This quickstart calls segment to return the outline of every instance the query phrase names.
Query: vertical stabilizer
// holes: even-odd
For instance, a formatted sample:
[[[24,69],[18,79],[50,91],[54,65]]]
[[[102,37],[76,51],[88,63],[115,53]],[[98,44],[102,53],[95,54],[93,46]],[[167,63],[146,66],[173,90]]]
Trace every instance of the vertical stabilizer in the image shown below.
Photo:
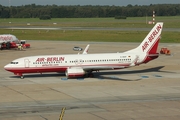
[[[163,28],[163,22],[158,22],[152,29],[142,42],[137,48],[127,51],[126,53],[130,53],[133,52],[131,53],[137,52],[149,54],[156,54],[157,52],[158,45],[161,37],[161,33]]]

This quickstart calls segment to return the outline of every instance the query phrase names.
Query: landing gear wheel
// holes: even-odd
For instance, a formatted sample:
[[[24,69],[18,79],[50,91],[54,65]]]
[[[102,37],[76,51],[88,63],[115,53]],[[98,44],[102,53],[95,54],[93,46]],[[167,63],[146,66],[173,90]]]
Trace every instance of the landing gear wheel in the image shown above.
[[[86,77],[90,77],[90,78],[94,77],[93,73],[91,72],[93,71],[90,71],[86,73]]]
[[[21,79],[24,79],[24,76],[22,74]]]

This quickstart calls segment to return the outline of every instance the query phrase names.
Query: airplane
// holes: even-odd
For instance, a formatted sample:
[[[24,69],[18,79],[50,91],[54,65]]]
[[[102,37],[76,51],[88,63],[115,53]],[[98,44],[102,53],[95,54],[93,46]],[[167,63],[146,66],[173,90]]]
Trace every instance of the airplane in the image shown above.
[[[136,66],[147,63],[152,60],[158,58],[159,54],[157,51],[158,45],[161,38],[161,34],[163,27],[163,22],[158,22],[152,29],[145,38],[140,44],[139,46],[133,49],[126,51],[122,53],[110,53],[88,54],[78,54],[46,55],[32,56],[20,58],[17,59],[4,66],[4,69],[13,73],[18,76],[19,76],[23,79],[24,78],[23,74],[34,73],[42,73],[40,74],[47,72],[61,72],[65,73],[66,77],[69,78],[74,78],[83,77],[87,75],[90,75],[93,71],[108,70],[124,69],[125,68]]]
[[[26,40],[19,40],[15,35],[9,34],[4,34],[0,35],[0,47],[1,49],[6,48],[8,49],[12,48],[16,48],[20,45],[22,44],[24,47],[29,48],[30,46],[30,44],[28,44],[27,45]]]
[[[4,34],[0,35],[0,44],[10,42],[17,42],[19,40],[16,36],[9,34]]]

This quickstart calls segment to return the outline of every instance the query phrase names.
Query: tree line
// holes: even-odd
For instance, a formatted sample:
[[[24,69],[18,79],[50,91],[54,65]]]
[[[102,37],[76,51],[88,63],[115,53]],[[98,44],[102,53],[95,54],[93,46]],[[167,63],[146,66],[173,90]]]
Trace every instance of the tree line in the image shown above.
[[[68,6],[48,5],[43,5],[29,4],[31,5],[15,6],[11,6],[9,7],[0,5],[0,18],[39,18],[42,16],[48,16],[52,18],[83,18],[102,17],[111,17],[120,16],[133,17],[152,16],[152,12],[154,9],[156,17],[157,16],[175,16],[180,15],[180,4],[160,4],[140,5],[134,5],[134,6],[130,4],[126,6],[102,6],[96,5],[98,6],[86,5],[82,6],[78,5]]]

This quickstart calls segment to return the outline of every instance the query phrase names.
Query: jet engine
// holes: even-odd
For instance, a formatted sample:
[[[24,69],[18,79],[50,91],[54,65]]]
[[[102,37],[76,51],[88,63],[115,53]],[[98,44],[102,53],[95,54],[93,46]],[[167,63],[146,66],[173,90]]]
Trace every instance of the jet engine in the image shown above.
[[[68,78],[70,78],[83,77],[85,75],[85,71],[80,67],[71,67],[73,68],[68,68],[65,73]]]

